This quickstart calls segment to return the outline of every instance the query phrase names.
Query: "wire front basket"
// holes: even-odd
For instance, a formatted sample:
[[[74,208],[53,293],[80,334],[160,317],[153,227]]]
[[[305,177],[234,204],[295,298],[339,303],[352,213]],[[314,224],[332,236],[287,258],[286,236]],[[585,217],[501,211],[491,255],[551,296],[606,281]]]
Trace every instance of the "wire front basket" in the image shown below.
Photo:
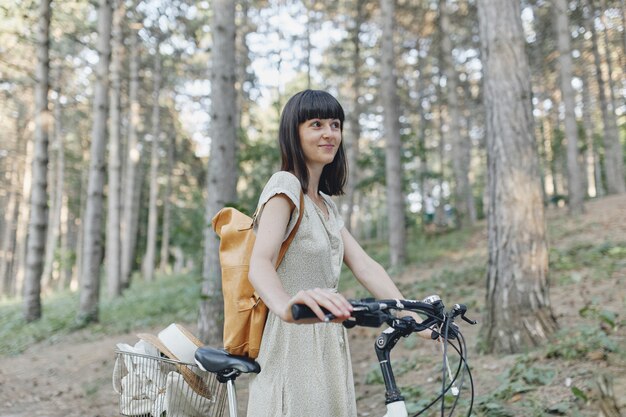
[[[126,416],[161,417],[173,416],[178,417],[223,417],[226,403],[226,386],[218,382],[215,374],[204,372],[196,364],[189,364],[163,357],[157,357],[143,354],[124,352],[117,350],[113,376],[113,386],[119,397],[119,410],[121,415]]]

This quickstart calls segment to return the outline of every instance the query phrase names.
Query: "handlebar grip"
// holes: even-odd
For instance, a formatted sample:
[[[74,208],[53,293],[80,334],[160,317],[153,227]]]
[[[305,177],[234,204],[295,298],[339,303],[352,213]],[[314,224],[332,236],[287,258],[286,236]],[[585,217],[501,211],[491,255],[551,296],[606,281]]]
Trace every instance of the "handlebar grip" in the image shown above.
[[[310,318],[318,318],[315,314],[307,305],[303,304],[294,304],[291,308],[292,315],[294,320],[300,320]],[[328,310],[322,307],[322,311],[327,315],[331,313]]]

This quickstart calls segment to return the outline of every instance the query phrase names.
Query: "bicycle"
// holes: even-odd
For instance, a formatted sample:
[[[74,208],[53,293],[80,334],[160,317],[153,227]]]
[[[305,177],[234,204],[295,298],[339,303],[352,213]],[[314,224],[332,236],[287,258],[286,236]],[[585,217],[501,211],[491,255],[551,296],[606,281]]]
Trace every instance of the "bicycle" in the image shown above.
[[[457,316],[471,324],[477,324],[465,316],[468,307],[462,304],[456,304],[448,311],[438,296],[430,296],[422,301],[410,300],[378,300],[372,299],[350,300],[353,307],[351,317],[342,324],[349,329],[356,326],[371,327],[380,327],[385,323],[389,326],[376,339],[374,347],[383,377],[385,388],[386,417],[408,417],[405,401],[396,383],[390,356],[391,351],[401,338],[431,328],[433,338],[441,341],[443,346],[442,383],[441,393],[425,407],[414,416],[421,415],[441,399],[441,416],[445,415],[444,395],[449,392],[456,398],[448,411],[450,416],[455,411],[464,382],[463,376],[467,375],[470,385],[470,403],[467,415],[471,415],[474,396],[473,382],[470,369],[465,356],[466,348],[464,338],[454,321]],[[241,374],[258,373],[262,370],[257,362],[247,357],[231,355],[222,350],[206,346],[197,349],[195,353],[195,364],[182,363],[165,358],[150,358],[162,366],[162,362],[176,367],[178,371],[185,371],[188,391],[185,395],[198,403],[205,404],[206,417],[220,417],[224,415],[226,398],[230,417],[238,417],[238,408],[235,381]],[[316,317],[306,305],[293,305],[292,314],[296,320]],[[458,366],[453,376],[447,357],[449,344],[459,355]],[[412,311],[418,313],[424,319],[418,323],[411,317],[398,318],[394,313],[400,311]],[[195,367],[207,373],[201,380],[189,378],[189,369]],[[327,322],[333,320],[334,316],[325,310]],[[462,370],[465,370],[457,387],[456,383]]]

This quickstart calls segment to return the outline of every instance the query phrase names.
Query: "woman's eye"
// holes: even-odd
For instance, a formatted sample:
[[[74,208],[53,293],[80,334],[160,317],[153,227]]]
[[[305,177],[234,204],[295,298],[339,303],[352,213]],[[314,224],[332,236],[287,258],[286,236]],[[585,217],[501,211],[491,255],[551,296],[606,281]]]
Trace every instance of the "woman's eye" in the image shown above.
[[[334,122],[330,125],[334,128],[339,129],[340,127],[340,122]]]
[[[321,123],[319,121],[315,121],[311,123],[312,128],[313,127],[317,127],[321,126]]]

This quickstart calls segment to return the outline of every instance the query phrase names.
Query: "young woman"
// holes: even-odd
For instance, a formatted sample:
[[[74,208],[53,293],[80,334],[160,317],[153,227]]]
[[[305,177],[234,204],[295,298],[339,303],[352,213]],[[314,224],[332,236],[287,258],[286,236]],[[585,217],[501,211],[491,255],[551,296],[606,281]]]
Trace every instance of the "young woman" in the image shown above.
[[[342,142],[344,112],[338,101],[327,92],[306,90],[295,94],[286,104],[281,116],[279,134],[283,169],[271,177],[261,194],[258,213],[255,222],[256,240],[251,259],[249,279],[270,310],[264,332],[258,361],[263,371],[251,379],[247,417],[353,417],[357,415],[351,364],[346,331],[340,323],[349,317],[352,305],[336,291],[342,262],[346,263],[360,283],[377,298],[404,298],[384,269],[365,252],[345,227],[338,210],[330,196],[342,194],[347,175],[346,158]],[[295,324],[291,312],[291,306],[298,303],[307,304],[322,321],[325,317],[320,307],[324,307],[337,317],[334,323]],[[280,247],[295,225],[299,215],[301,190],[304,194],[304,214],[296,234],[277,271],[275,265]]]

